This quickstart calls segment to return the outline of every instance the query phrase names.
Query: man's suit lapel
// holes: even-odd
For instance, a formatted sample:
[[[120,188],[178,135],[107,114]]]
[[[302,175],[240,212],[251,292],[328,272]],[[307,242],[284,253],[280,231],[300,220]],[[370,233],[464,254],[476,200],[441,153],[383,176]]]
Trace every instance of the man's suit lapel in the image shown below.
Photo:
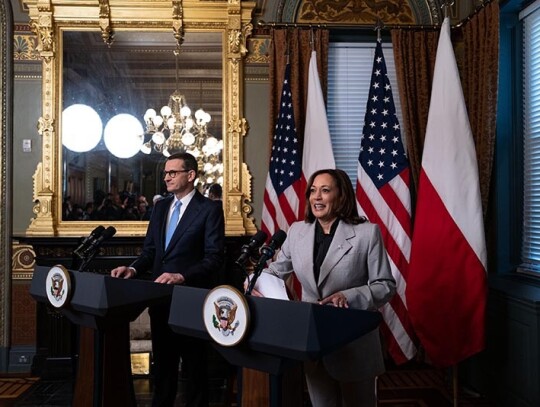
[[[352,247],[352,245],[349,240],[355,237],[355,233],[352,226],[341,221],[340,222],[335,233],[328,251],[324,260],[321,266],[318,284],[319,288],[323,284],[330,273],[343,257]]]

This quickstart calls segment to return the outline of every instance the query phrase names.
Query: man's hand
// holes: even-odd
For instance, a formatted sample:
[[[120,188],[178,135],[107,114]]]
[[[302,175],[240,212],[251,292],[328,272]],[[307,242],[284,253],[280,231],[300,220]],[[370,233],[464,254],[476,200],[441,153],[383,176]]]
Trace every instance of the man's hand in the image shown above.
[[[112,277],[128,279],[134,277],[136,273],[134,272],[133,268],[132,268],[125,266],[121,266],[111,270],[111,275]]]
[[[185,280],[183,275],[179,273],[164,273],[158,277],[155,281],[156,283],[171,284],[180,284],[184,283]]]

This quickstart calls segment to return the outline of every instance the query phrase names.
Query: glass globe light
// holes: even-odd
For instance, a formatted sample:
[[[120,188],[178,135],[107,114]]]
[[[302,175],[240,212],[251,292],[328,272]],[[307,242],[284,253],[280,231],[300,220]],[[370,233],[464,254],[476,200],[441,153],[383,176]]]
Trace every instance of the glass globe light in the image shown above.
[[[206,124],[210,122],[211,120],[211,115],[208,113],[206,112],[204,113],[203,122]]]
[[[223,185],[223,177],[221,176],[219,177],[218,178],[216,182],[220,184],[221,185]]]
[[[192,118],[191,117],[187,117],[185,123],[185,127],[188,131],[189,130],[194,126],[194,122]]]
[[[212,137],[208,137],[206,141],[206,145],[210,148],[215,149],[218,145],[218,141],[215,137],[211,136]]]
[[[170,129],[172,129],[174,126],[176,122],[176,118],[173,116],[171,116],[167,121],[167,127]]]
[[[100,140],[102,135],[103,127],[102,122],[97,112],[89,106],[81,104],[74,104],[63,110],[62,117],[62,144],[71,151],[78,152],[86,152],[91,150],[96,147]]]
[[[141,145],[140,151],[145,154],[150,154],[151,152],[151,146],[150,142],[147,142]]]
[[[160,111],[162,117],[166,117],[170,116],[172,112],[170,107],[167,105],[166,105],[162,107]]]
[[[153,119],[153,121],[154,125],[159,128],[163,123],[163,117],[158,115]]]
[[[144,140],[144,131],[142,126],[138,119],[129,114],[119,114],[110,119],[108,123],[106,124],[104,132],[104,142],[108,150],[114,155],[119,158],[131,158],[139,152]]]
[[[205,173],[207,173],[211,171],[212,171],[213,167],[212,164],[207,162],[207,163],[204,164],[203,169]]]
[[[191,146],[195,141],[195,136],[190,132],[185,132],[182,136],[181,140],[183,144],[187,146]]]
[[[149,121],[154,119],[155,118],[157,114],[155,110],[151,108],[145,112],[144,118],[145,122],[149,122]]]
[[[164,143],[165,141],[165,135],[161,132],[157,132],[152,135],[152,140],[155,144],[160,145]]]
[[[199,108],[195,113],[195,115],[194,115],[198,122],[199,122],[203,121],[205,113],[203,109],[201,108]]]
[[[166,147],[162,152],[163,156],[167,157],[171,157],[169,156],[171,155],[168,149]]]
[[[180,113],[182,117],[189,117],[191,114],[191,110],[188,105],[184,105],[180,110]]]

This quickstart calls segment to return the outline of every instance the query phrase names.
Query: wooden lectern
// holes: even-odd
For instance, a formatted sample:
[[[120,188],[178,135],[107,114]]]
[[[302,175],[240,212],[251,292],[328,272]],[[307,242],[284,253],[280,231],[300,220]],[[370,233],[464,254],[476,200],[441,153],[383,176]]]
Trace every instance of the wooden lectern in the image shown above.
[[[380,313],[353,309],[346,309],[303,302],[286,301],[246,296],[250,312],[250,327],[243,341],[235,346],[222,346],[214,342],[216,349],[232,364],[269,373],[278,379],[295,361],[315,360],[336,350],[376,328],[382,320]],[[208,340],[211,339],[204,324],[202,308],[209,290],[178,286],[174,287],[169,324],[175,332]],[[281,406],[282,399],[280,386],[281,380],[270,380],[277,387],[270,391],[270,406]]]
[[[80,327],[79,344],[79,355],[74,396],[72,405],[76,407],[88,407],[101,406],[105,407],[136,406],[131,370],[129,339],[129,323],[137,318],[147,306],[170,300],[174,286],[133,279],[121,279],[99,274],[68,270],[71,283],[70,299],[58,310],[72,322]],[[47,293],[47,280],[50,267],[39,266],[35,269],[30,289],[31,294],[37,302],[50,303]]]

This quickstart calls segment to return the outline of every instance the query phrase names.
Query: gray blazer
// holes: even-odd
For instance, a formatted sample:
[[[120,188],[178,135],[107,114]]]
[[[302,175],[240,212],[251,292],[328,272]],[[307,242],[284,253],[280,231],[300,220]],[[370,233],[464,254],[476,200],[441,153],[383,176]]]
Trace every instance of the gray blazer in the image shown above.
[[[276,260],[264,271],[284,279],[294,272],[302,286],[302,300],[314,303],[341,290],[346,297],[350,308],[369,310],[375,310],[387,303],[394,294],[396,289],[395,281],[392,275],[378,225],[367,222],[357,225],[351,225],[340,221],[329,249],[320,269],[319,283],[315,281],[313,270],[313,248],[315,236],[315,223],[310,224],[302,221],[293,224],[288,231],[288,235]],[[333,378],[343,381],[358,381],[384,373],[384,365],[378,328],[340,349],[322,358],[322,363]]]

